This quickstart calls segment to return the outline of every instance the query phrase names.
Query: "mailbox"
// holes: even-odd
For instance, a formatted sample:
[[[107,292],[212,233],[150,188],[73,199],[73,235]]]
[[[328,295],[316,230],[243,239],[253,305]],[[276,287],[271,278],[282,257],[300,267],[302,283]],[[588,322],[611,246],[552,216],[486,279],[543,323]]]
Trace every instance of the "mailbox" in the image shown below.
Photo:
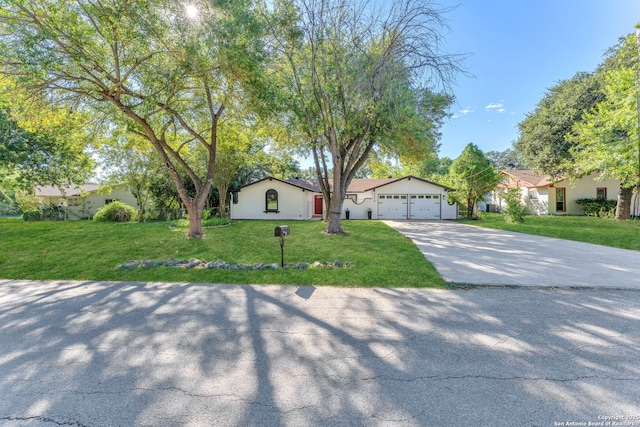
[[[289,226],[284,225],[282,226],[276,226],[274,230],[274,237],[284,237],[289,235],[290,234],[290,230]]]
[[[279,241],[281,249],[281,267],[284,268],[284,238],[290,234],[290,230],[289,226],[283,225],[281,226],[276,226],[274,230],[274,237],[279,237]]]

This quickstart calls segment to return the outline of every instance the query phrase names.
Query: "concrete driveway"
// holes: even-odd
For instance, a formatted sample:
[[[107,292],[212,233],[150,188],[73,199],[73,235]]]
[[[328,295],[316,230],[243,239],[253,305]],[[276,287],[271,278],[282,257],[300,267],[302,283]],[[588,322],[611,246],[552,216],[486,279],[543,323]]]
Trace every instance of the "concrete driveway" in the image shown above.
[[[384,221],[390,226],[411,239],[447,282],[456,284],[573,287],[628,288],[640,289],[640,252],[558,239],[485,228],[448,221]],[[640,236],[628,236],[637,240]]]

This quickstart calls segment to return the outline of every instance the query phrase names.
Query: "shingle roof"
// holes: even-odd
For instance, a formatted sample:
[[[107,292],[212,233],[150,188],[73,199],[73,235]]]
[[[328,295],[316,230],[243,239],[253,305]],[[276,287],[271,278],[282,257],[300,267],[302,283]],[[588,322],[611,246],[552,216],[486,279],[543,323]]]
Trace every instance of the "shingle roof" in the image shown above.
[[[544,187],[553,184],[553,180],[550,175],[542,173],[542,171],[529,169],[515,169],[511,170],[503,170],[501,173],[508,176],[510,180],[509,186],[524,187]]]
[[[420,178],[409,176],[410,177],[392,178],[364,179],[354,178],[351,182],[347,190],[348,193],[358,193],[365,192],[384,185],[407,178],[414,178],[422,181],[431,183],[442,187],[447,188],[439,184]],[[321,190],[317,180],[313,179],[289,179],[284,182],[316,192],[320,192]],[[330,180],[330,186],[332,186],[332,182]]]
[[[96,192],[100,188],[100,184],[81,184],[79,185],[56,186],[48,185],[35,187],[34,191],[36,197],[65,197],[80,196],[82,192],[89,193]]]
[[[453,190],[450,188],[433,182],[426,179],[410,176],[398,178],[363,179],[353,179],[350,184],[347,190],[348,193],[359,193],[369,191],[388,184],[405,179],[414,179],[441,187],[447,190]],[[317,180],[315,179],[291,179],[283,180],[273,177],[268,177],[241,187],[243,188],[267,180],[273,180],[278,181],[310,191],[320,193],[321,189]],[[329,183],[332,187],[332,182],[330,179]]]

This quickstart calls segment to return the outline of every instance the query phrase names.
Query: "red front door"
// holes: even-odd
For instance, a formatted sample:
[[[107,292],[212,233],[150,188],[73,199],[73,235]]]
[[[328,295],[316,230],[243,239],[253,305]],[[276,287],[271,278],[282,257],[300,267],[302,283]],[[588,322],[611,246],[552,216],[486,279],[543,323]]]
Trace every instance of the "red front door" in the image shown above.
[[[323,196],[319,195],[315,195],[314,200],[314,215],[322,215],[323,213]]]

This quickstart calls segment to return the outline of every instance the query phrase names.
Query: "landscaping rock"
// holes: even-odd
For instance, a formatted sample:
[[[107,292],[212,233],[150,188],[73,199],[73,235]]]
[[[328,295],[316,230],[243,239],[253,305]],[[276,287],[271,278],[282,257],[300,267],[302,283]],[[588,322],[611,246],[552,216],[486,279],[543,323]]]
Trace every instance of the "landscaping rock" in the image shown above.
[[[176,268],[188,268],[190,269],[197,268],[240,270],[277,270],[281,268],[279,264],[275,263],[269,264],[262,263],[248,264],[230,264],[224,261],[220,260],[213,262],[209,262],[193,258],[189,260],[186,259],[178,260],[172,258],[163,261],[145,260],[140,262],[135,260],[129,261],[118,266],[117,269],[131,269],[140,267],[149,268],[160,266]],[[285,265],[284,269],[294,268],[295,269],[321,268],[327,267],[332,268],[350,267],[353,264],[349,262],[341,263],[337,260],[332,263],[323,263],[317,260],[311,264],[304,262],[293,265]]]
[[[147,268],[152,267],[156,267],[160,265],[161,265],[161,263],[157,261],[147,260],[143,260],[140,264],[141,267],[145,267]]]
[[[194,258],[189,260],[185,267],[188,268],[195,268],[202,267],[206,264],[204,262],[198,259]]]
[[[129,269],[138,268],[140,265],[141,264],[137,261],[133,260],[124,263],[118,266],[117,269]]]

